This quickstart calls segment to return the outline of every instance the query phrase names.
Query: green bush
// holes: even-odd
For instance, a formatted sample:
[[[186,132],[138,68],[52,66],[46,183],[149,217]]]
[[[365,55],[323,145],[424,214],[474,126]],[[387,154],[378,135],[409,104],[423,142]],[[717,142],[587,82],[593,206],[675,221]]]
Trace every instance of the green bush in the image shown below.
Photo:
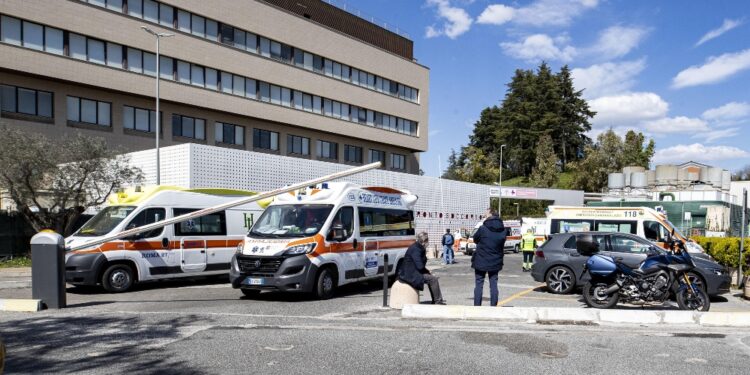
[[[739,257],[740,241],[739,237],[691,237],[705,249],[707,253],[713,257],[718,263],[731,268],[738,268],[740,263]],[[747,252],[750,251],[750,239],[746,239],[743,256],[743,267],[746,274],[750,274],[750,264],[748,264],[749,257],[747,257]]]
[[[17,257],[10,260],[8,260],[0,261],[0,268],[26,267],[30,267],[31,265],[31,258],[29,257]]]

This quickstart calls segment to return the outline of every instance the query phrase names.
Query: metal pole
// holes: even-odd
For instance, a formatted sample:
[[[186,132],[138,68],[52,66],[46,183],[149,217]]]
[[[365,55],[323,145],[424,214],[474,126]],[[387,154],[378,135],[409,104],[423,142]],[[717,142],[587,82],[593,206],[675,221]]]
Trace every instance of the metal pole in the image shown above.
[[[499,176],[499,187],[500,193],[498,197],[498,216],[502,218],[502,179],[503,157],[503,148],[506,146],[503,144],[500,148],[500,155]]]
[[[160,46],[159,42],[160,40],[160,36],[156,34],[156,111],[155,115],[156,119],[156,186],[160,185],[160,151],[159,147],[160,135],[160,125],[161,120],[160,115]]]
[[[383,307],[388,307],[388,254],[384,254],[384,264],[383,285]]]
[[[226,209],[250,203],[325,182],[356,174],[381,167],[381,162],[373,163],[331,174],[270,191],[261,193],[250,197],[203,209],[169,219],[157,222],[110,235],[70,248],[70,251],[78,250],[88,248],[111,241],[138,234],[195,218],[226,210]]]
[[[744,245],[746,233],[746,223],[747,199],[747,189],[743,187],[743,198],[741,220],[741,227],[740,248],[739,261],[738,280],[737,284],[739,287],[742,283],[743,277],[743,269],[742,258],[744,250]]]

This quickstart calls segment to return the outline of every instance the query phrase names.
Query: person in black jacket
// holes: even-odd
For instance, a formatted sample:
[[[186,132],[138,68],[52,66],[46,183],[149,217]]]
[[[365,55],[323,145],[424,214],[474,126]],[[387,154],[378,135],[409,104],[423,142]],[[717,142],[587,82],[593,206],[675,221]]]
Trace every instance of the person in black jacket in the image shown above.
[[[484,278],[489,275],[490,297],[490,302],[491,306],[496,306],[498,302],[498,273],[503,267],[504,246],[507,233],[503,223],[494,209],[488,209],[487,214],[487,218],[482,225],[473,236],[473,240],[476,246],[475,252],[472,256],[472,267],[475,271],[474,306],[481,306],[483,291]]]
[[[416,240],[407,250],[398,274],[398,279],[410,285],[414,288],[421,291],[424,289],[424,284],[428,284],[432,298],[432,303],[435,304],[445,305],[446,303],[441,294],[438,278],[431,274],[426,267],[427,258],[426,257],[426,247],[429,241],[427,232],[420,232],[417,236]]]

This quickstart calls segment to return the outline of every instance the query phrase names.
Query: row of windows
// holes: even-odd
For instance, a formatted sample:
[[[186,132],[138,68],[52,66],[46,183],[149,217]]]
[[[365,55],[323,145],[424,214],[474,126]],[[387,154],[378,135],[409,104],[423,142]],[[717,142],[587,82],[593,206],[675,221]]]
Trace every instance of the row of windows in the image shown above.
[[[160,56],[160,77],[212,90],[305,111],[403,134],[417,136],[417,123],[413,121],[276,85],[164,56]],[[0,16],[0,40],[7,43],[46,51],[116,68],[152,76],[156,75],[156,56],[151,53],[109,42],[103,41],[6,16]],[[42,36],[48,34],[60,35],[52,39]],[[37,30],[27,34],[26,29]],[[49,40],[55,40],[48,49]],[[35,37],[27,38],[28,34]]]
[[[413,102],[418,102],[418,90],[411,87],[349,66],[262,36],[228,25],[152,0],[80,0],[123,13],[155,23],[230,46],[328,76],[389,95]]]
[[[1,111],[53,118],[53,93],[7,85],[0,85]],[[67,120],[82,123],[110,127],[112,123],[112,103],[108,102],[72,96],[66,96]],[[152,110],[123,105],[123,128],[152,133],[156,131],[156,112]],[[177,136],[205,140],[205,128],[206,120],[177,114],[172,114],[172,135]],[[216,121],[215,126],[215,142],[244,146],[245,127]],[[253,148],[279,151],[279,133],[261,129],[253,129]],[[310,138],[289,134],[287,138],[287,153],[292,154],[310,156]],[[338,160],[338,144],[333,142],[317,140],[317,158]],[[344,145],[344,161],[354,163],[363,163],[363,148],[358,146]],[[391,169],[405,170],[405,155],[391,153]],[[385,163],[385,151],[369,149],[369,162],[379,161]]]

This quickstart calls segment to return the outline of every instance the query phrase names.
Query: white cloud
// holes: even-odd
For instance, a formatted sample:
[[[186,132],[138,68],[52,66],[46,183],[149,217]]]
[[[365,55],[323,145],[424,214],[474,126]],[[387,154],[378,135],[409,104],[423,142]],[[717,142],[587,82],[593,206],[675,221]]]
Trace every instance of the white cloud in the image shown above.
[[[643,124],[643,127],[647,130],[654,133],[682,133],[702,132],[710,130],[707,124],[704,120],[694,118],[690,118],[682,116],[676,117],[667,117],[654,120],[648,121]]]
[[[714,130],[704,133],[695,134],[692,138],[702,138],[706,140],[706,142],[710,143],[720,139],[734,137],[739,133],[739,128],[726,128],[728,129]]]
[[[550,26],[565,26],[570,24],[574,18],[578,16],[587,10],[598,6],[598,0],[537,0],[528,6],[515,8],[502,4],[492,4],[487,7],[478,18],[478,23],[500,25],[510,22],[520,25],[527,25],[539,27]]]
[[[750,103],[742,102],[731,102],[719,107],[709,109],[703,112],[702,117],[707,120],[711,121],[722,122],[737,120],[750,117]]]
[[[444,20],[443,24],[439,27],[431,26],[427,26],[425,36],[431,38],[444,35],[452,39],[456,38],[469,30],[473,21],[472,19],[464,9],[451,6],[448,0],[427,0],[427,6],[437,7],[438,17]]]
[[[709,58],[705,64],[701,66],[692,66],[678,73],[673,79],[672,88],[680,88],[714,83],[719,82],[743,70],[750,68],[750,49],[734,53],[727,53],[717,57],[713,56]]]
[[[594,125],[607,127],[614,126],[634,126],[644,121],[662,118],[667,114],[669,107],[668,103],[655,93],[647,92],[636,92],[602,97],[589,101],[590,108],[597,113],[592,122]]]
[[[653,162],[657,164],[679,162],[683,162],[686,160],[692,160],[700,162],[707,162],[731,159],[750,157],[750,153],[739,148],[728,146],[708,146],[698,143],[687,145],[681,144],[657,150],[655,153]]]
[[[559,42],[564,42],[566,38],[556,38],[555,40],[546,34],[534,34],[527,37],[521,41],[513,43],[507,42],[499,43],[506,54],[514,58],[521,59],[529,62],[536,63],[540,60],[557,60],[566,62],[572,60],[576,53],[576,49],[568,45],[562,45],[558,46]]]
[[[501,4],[492,4],[487,7],[480,15],[477,19],[477,23],[482,24],[486,24],[501,25],[512,20],[515,14],[515,9],[511,7]]]
[[[711,30],[704,35],[695,45],[696,47],[708,41],[718,37],[727,32],[741,25],[745,21],[741,19],[737,20],[725,19],[722,25],[718,28]]]
[[[631,26],[613,26],[606,29],[601,32],[597,42],[587,51],[601,60],[605,60],[617,58],[627,55],[632,50],[638,46],[648,33],[646,28]]]
[[[590,66],[586,68],[574,68],[571,72],[576,90],[584,90],[583,95],[587,98],[594,98],[609,95],[619,94],[628,90],[635,84],[635,78],[646,66],[646,58],[641,59],[616,63],[609,62]]]

